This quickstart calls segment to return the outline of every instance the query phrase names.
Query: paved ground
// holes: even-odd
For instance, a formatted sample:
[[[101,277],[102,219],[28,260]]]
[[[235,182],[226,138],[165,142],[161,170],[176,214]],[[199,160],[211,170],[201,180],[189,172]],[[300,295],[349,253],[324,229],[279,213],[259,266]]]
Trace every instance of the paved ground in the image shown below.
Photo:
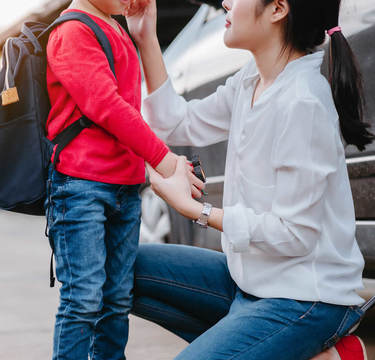
[[[44,218],[39,218],[5,213],[0,211],[0,360],[38,360],[51,359],[51,349],[52,327],[57,304],[57,287],[49,289],[49,259],[50,253],[44,233]],[[127,356],[129,360],[170,360],[186,346],[185,342],[157,326],[132,316],[129,344],[127,350]],[[373,312],[361,326],[360,332],[368,344],[375,344],[375,313]],[[370,353],[369,360],[375,360],[375,345],[369,347]]]
[[[0,212],[0,360],[46,360],[51,358],[52,328],[58,300],[58,288],[49,289],[49,261],[50,253],[44,233],[44,219]],[[151,323],[132,316],[129,343],[127,350],[128,360],[170,360],[185,347],[186,343],[174,335]]]

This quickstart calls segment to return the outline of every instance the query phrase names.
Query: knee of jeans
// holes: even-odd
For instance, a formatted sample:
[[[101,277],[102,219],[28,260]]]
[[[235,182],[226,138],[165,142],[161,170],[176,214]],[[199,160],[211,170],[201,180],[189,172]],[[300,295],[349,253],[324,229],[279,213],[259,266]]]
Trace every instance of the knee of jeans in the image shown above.
[[[130,286],[127,288],[123,288],[120,290],[111,294],[106,294],[104,291],[103,300],[103,306],[111,311],[115,313],[129,313],[132,307],[133,303],[133,290]]]
[[[135,264],[135,276],[140,275],[151,274],[155,276],[157,273],[161,271],[161,265],[170,258],[173,258],[176,250],[180,250],[181,246],[180,245],[170,244],[167,245],[163,244],[140,244],[137,253]]]
[[[81,316],[86,315],[90,316],[97,313],[101,311],[103,307],[103,300],[102,295],[100,291],[96,292],[90,291],[83,293],[78,294],[73,291],[68,298],[61,297],[61,305],[62,311],[67,312],[74,314],[80,314]]]
[[[157,261],[158,255],[166,248],[164,247],[162,248],[160,244],[140,244],[137,253],[136,262],[135,264],[137,269],[141,270],[144,265],[148,264],[148,262],[153,260]]]
[[[72,313],[78,314],[81,316],[87,316],[89,317],[94,316],[101,311],[103,306],[102,302],[95,299],[90,300],[88,299],[84,299],[86,300],[81,300],[77,301],[77,300],[71,302],[70,311]]]

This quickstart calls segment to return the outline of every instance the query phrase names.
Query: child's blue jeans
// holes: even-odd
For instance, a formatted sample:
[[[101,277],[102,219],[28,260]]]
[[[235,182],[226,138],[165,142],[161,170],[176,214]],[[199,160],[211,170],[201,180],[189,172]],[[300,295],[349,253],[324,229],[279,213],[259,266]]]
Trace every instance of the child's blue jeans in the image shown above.
[[[56,171],[50,171],[49,179],[51,183],[49,194],[50,206],[46,201],[50,239],[54,246],[57,278],[61,283],[60,302],[55,324],[53,360],[87,360],[89,352],[93,360],[115,360],[125,359],[124,350],[128,337],[128,315],[132,305],[134,273],[134,266],[138,245],[141,209],[139,193],[139,185],[114,185],[84,180],[64,175]]]
[[[344,306],[328,304],[320,302],[308,302],[277,298],[262,299],[242,292],[236,285],[230,276],[224,254],[210,250],[178,245],[140,245],[136,262],[135,275],[135,297],[132,313],[161,325],[191,343],[182,353],[177,356],[177,360],[307,360],[331,346],[357,322],[363,314],[362,310],[356,306]]]

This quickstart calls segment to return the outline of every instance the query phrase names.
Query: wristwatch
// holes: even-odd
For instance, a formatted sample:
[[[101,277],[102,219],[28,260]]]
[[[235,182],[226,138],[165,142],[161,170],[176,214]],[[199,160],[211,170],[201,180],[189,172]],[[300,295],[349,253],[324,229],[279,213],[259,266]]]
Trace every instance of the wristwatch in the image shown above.
[[[208,226],[208,219],[210,215],[212,209],[212,205],[210,203],[206,203],[206,201],[203,205],[203,209],[198,219],[196,220],[193,221],[202,227],[205,228],[209,227]]]

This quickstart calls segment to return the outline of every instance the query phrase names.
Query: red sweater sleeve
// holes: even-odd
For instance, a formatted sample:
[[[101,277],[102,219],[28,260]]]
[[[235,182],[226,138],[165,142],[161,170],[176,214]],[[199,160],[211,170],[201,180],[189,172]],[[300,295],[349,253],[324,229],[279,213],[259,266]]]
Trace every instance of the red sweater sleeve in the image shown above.
[[[96,124],[118,139],[120,143],[131,148],[133,152],[155,167],[159,164],[169,150],[167,146],[157,137],[143,119],[139,111],[131,105],[119,94],[117,82],[110,68],[106,57],[92,30],[85,25],[77,21],[71,21],[63,24],[53,31],[50,37],[47,48],[47,58],[50,69],[75,102],[82,113]]]

